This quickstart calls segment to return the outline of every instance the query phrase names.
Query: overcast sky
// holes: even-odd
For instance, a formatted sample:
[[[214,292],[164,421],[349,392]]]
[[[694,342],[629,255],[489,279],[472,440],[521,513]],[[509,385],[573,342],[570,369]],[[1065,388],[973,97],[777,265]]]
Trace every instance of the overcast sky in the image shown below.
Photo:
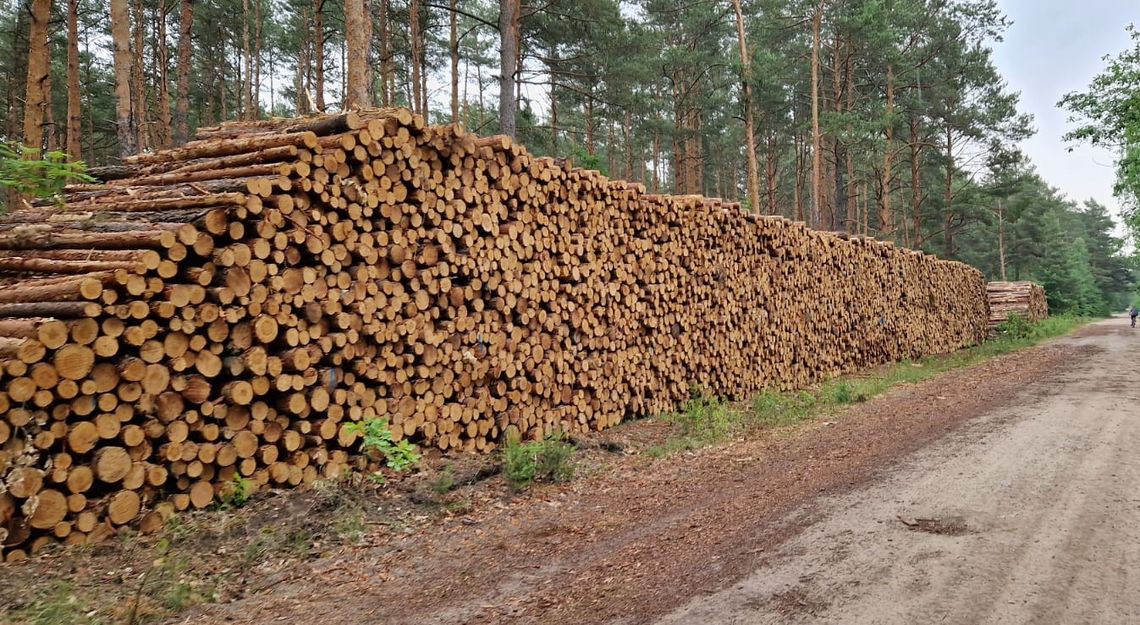
[[[995,61],[1012,89],[1021,92],[1021,110],[1033,114],[1037,134],[1022,145],[1045,180],[1079,202],[1092,197],[1114,209],[1119,208],[1111,193],[1114,176],[1112,153],[1080,146],[1070,154],[1062,137],[1069,128],[1066,113],[1054,106],[1066,92],[1085,89],[1090,81],[1103,67],[1102,57],[1107,54],[1116,55],[1131,44],[1124,27],[1129,23],[1140,23],[1140,0],[998,0],[998,4],[1013,22],[1003,42],[995,45]]]

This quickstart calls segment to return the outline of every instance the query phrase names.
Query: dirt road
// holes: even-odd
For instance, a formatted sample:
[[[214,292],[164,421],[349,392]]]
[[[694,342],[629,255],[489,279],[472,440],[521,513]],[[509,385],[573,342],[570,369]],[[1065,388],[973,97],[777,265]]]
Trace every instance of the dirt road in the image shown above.
[[[1140,384],[1136,369],[1140,340],[1118,319],[1094,329],[1113,331],[1070,341],[1096,350],[1094,354],[1024,388],[1022,404],[982,414],[954,435],[905,460],[898,469],[869,487],[818,502],[812,506],[819,521],[779,548],[772,560],[730,588],[689,603],[658,624],[705,623],[1140,623]]]
[[[191,623],[448,624],[500,623],[727,624],[772,623],[1121,623],[1140,621],[1140,416],[1140,394],[1133,376],[1140,357],[1140,335],[1130,332],[1126,321],[1112,320],[1084,329],[1078,336],[1000,358],[899,390],[787,435],[760,436],[718,448],[653,462],[635,455],[621,457],[597,474],[453,520],[427,531],[373,538],[367,546],[321,559],[235,603],[208,607],[177,622]]]

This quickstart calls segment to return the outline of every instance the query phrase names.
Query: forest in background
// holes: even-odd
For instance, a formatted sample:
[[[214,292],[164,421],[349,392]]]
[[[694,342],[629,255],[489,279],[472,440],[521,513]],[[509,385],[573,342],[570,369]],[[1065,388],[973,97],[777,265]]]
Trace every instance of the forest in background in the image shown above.
[[[1015,146],[1034,129],[993,63],[991,46],[1010,25],[992,0],[552,0],[533,3],[516,0],[53,0],[4,0],[0,12],[0,73],[8,88],[0,107],[0,129],[8,140],[97,165],[112,164],[124,155],[180,144],[197,128],[225,120],[300,115],[364,104],[408,106],[434,123],[456,123],[481,134],[510,133],[536,154],[553,156],[645,185],[652,192],[707,195],[739,201],[751,210],[802,220],[815,227],[871,236],[973,264],[993,279],[1034,280],[1046,286],[1053,310],[1100,314],[1121,308],[1133,297],[1134,269],[1107,209],[1093,201],[1074,203],[1042,179]]]

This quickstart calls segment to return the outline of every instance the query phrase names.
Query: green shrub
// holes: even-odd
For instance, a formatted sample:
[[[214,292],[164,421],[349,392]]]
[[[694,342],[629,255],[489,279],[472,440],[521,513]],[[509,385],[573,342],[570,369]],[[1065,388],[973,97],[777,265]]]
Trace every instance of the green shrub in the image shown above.
[[[846,382],[842,382],[835,386],[833,396],[835,403],[842,404],[852,403],[854,399],[850,385]]]
[[[48,152],[41,158],[38,150],[12,142],[0,142],[0,185],[23,195],[38,197],[46,197],[59,194],[68,182],[95,182],[95,179],[86,174],[86,168],[83,162],[68,162],[66,153],[55,151]]]
[[[250,480],[237,474],[232,481],[224,485],[220,493],[220,503],[222,508],[236,508],[246,504],[254,491],[254,483]]]
[[[516,490],[524,490],[536,481],[545,481],[555,483],[566,481],[573,477],[574,469],[572,458],[575,450],[572,445],[562,440],[561,435],[555,435],[540,441],[525,443],[520,442],[517,437],[508,437],[504,450],[504,475],[510,485]]]
[[[1016,313],[1010,313],[1007,318],[997,326],[997,332],[1002,336],[1017,339],[1022,339],[1030,337],[1033,333],[1034,325],[1027,318],[1020,314]]]
[[[691,397],[679,412],[668,415],[668,420],[681,426],[684,436],[703,443],[710,443],[720,441],[730,436],[737,429],[740,419],[729,403],[708,395],[699,389],[694,389],[690,392]]]
[[[455,480],[453,467],[449,464],[442,470],[441,470],[436,478],[430,481],[429,486],[432,492],[438,495],[443,495],[452,490],[455,486]]]
[[[368,419],[368,420],[350,423],[345,426],[346,431],[362,438],[360,449],[364,453],[378,460],[382,459],[387,466],[398,472],[404,472],[414,467],[420,461],[420,455],[415,445],[405,440],[395,441],[387,422],[382,419]]]

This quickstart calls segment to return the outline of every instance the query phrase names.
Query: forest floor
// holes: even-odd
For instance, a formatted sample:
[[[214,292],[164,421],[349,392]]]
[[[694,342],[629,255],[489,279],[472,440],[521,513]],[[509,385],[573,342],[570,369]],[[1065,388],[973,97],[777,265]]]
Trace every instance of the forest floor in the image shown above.
[[[575,479],[516,492],[503,480],[495,457],[429,458],[422,472],[380,488],[358,481],[301,491],[264,493],[242,507],[185,515],[158,537],[129,536],[87,549],[58,549],[19,564],[0,565],[0,622],[53,623],[370,623],[694,623],[1131,622],[1140,610],[1130,563],[1140,556],[1140,497],[1132,491],[1140,478],[1138,388],[1129,378],[1140,353],[1140,338],[1119,318],[1083,327],[1072,336],[1003,355],[953,356],[896,365],[822,387],[804,409],[805,394],[772,410],[759,401],[744,411],[763,415],[714,442],[695,440],[684,421],[649,418],[576,440]]]

